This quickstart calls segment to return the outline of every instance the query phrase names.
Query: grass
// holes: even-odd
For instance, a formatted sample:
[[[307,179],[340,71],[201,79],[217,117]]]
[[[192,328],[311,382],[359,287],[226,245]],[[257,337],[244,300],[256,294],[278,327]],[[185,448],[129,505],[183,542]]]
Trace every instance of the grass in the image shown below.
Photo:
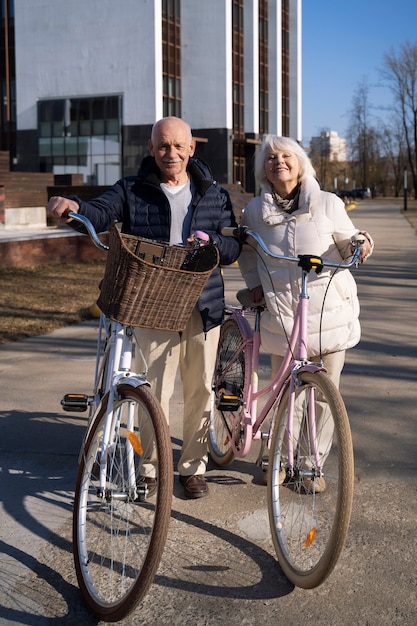
[[[103,275],[105,260],[85,263],[61,264],[19,268],[9,268],[0,270],[0,344],[21,340],[33,336],[43,335],[61,327],[77,323],[93,317],[91,309],[99,295],[98,285]]]

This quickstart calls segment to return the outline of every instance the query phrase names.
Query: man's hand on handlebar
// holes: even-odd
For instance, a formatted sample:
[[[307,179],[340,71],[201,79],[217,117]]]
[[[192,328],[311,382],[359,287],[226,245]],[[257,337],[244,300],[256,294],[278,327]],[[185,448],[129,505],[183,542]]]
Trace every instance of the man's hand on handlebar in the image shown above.
[[[210,237],[207,233],[198,230],[193,233],[187,239],[187,247],[197,248],[201,247],[210,243]]]
[[[67,219],[68,213],[71,212],[78,213],[79,207],[78,203],[75,201],[64,197],[58,196],[52,196],[49,201],[47,205],[47,211],[49,215],[63,219]]]

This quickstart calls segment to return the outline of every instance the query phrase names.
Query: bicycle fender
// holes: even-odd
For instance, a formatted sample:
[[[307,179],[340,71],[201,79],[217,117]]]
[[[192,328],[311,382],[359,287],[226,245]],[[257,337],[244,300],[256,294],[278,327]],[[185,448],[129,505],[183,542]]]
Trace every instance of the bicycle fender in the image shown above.
[[[309,363],[301,365],[298,369],[297,372],[303,372],[305,371],[310,373],[314,373],[320,371],[322,371],[327,372],[326,368],[316,363],[309,362]]]
[[[138,388],[139,386],[146,385],[150,386],[150,384],[146,377],[138,375],[134,375],[136,376],[125,376],[120,379],[117,384],[117,389],[122,385],[127,385],[131,386],[135,388]]]

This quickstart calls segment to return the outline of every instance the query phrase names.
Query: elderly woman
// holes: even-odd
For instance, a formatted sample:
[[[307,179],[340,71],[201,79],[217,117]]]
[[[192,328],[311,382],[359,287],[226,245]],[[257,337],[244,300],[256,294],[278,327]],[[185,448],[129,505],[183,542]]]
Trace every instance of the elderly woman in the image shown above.
[[[340,262],[350,256],[352,251],[351,238],[359,233],[347,214],[343,202],[335,194],[321,190],[315,176],[315,171],[307,155],[300,145],[290,138],[266,135],[255,157],[255,177],[261,189],[260,195],[251,200],[244,211],[241,224],[257,232],[272,252],[282,255],[314,254],[335,262]],[[309,319],[308,323],[309,357],[315,360],[322,360],[333,382],[338,386],[345,359],[345,350],[357,344],[360,338],[359,305],[355,281],[348,269],[337,271],[329,284],[330,272],[325,270],[319,275],[311,274],[309,285]],[[239,258],[240,269],[247,285],[252,291],[252,298],[256,303],[265,298],[267,309],[261,317],[261,337],[263,348],[270,353],[273,374],[278,371],[292,328],[299,295],[300,271],[296,264],[275,260],[245,244]],[[372,253],[373,241],[369,234],[362,231],[366,241],[361,245],[361,259],[365,260]]]

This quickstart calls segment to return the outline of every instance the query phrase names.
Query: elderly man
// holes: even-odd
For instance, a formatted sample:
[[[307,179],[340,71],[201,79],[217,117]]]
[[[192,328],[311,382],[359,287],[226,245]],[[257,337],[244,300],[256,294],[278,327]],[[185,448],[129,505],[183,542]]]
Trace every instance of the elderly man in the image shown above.
[[[236,225],[229,194],[213,180],[208,165],[194,156],[195,146],[190,127],[185,121],[175,117],[166,117],[154,124],[148,145],[150,154],[142,162],[137,175],[121,179],[101,196],[89,202],[84,202],[77,198],[52,197],[48,204],[48,211],[51,215],[65,218],[69,211],[79,212],[90,220],[98,232],[106,231],[113,222],[122,222],[123,232],[173,244],[185,244],[196,230],[204,231],[218,247],[221,266],[233,263],[239,255],[240,247],[235,238],[221,236],[222,227]],[[189,498],[198,498],[207,495],[208,487],[204,476],[208,459],[207,442],[211,382],[224,306],[224,287],[220,267],[210,277],[186,326],[182,333],[141,329],[140,333],[141,345],[148,363],[148,375],[169,422],[169,402],[173,393],[176,376],[179,366],[183,387],[184,404],[183,427],[183,443],[178,469],[185,496]],[[155,478],[147,477],[149,492],[156,489]]]

